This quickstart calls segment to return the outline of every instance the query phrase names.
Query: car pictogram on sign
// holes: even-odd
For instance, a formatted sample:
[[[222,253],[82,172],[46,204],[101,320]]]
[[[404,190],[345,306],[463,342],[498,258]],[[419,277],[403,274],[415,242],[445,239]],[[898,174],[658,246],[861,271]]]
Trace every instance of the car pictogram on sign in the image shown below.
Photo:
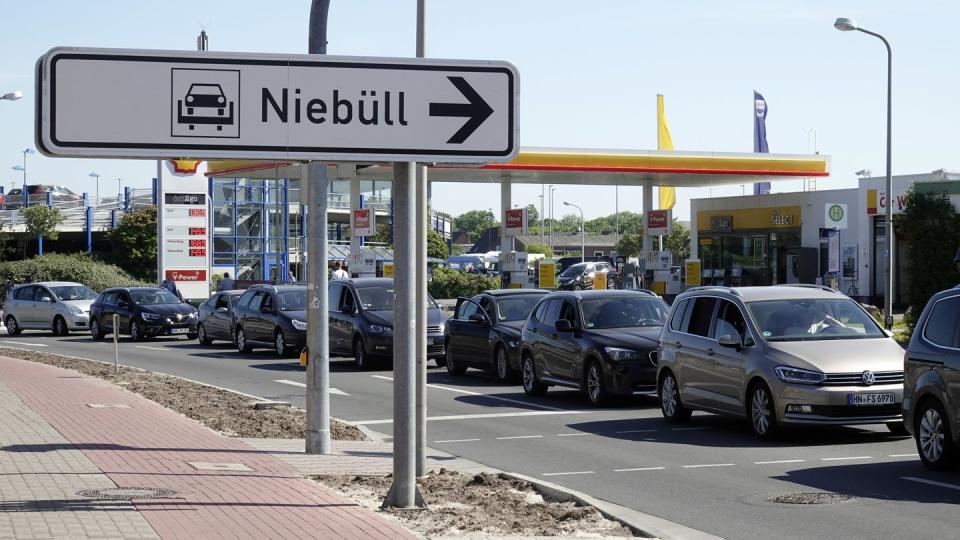
[[[232,125],[234,121],[234,101],[228,101],[221,86],[217,84],[205,84],[198,83],[191,84],[183,100],[177,100],[178,123],[187,125],[192,132],[197,124],[215,125],[218,132],[222,130],[224,125]]]

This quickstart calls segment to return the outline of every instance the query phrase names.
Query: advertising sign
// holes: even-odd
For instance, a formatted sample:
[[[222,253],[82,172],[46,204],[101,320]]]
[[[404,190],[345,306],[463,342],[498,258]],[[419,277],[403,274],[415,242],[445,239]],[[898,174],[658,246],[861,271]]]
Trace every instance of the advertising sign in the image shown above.
[[[540,259],[539,264],[539,288],[544,289],[556,289],[556,265],[555,261],[546,259]]]
[[[669,251],[650,251],[641,253],[641,262],[644,263],[644,270],[669,270],[673,263],[672,257],[673,253]]]
[[[375,214],[372,208],[362,208],[353,210],[353,219],[351,225],[351,236],[376,236]]]
[[[846,229],[848,222],[848,205],[839,203],[825,203],[825,228]]]
[[[191,299],[207,298],[209,294],[209,264],[211,256],[211,236],[208,230],[210,201],[205,189],[208,180],[204,177],[205,166],[201,164],[194,172],[179,173],[172,161],[159,161],[157,170],[159,195],[158,200],[158,257],[159,275],[174,281],[184,298]]]
[[[395,277],[394,268],[394,262],[383,262],[383,278],[391,278]]]
[[[657,236],[668,235],[672,230],[672,210],[650,210],[647,214],[647,223],[646,234],[649,236]]]
[[[834,273],[840,272],[840,255],[839,235],[838,231],[832,230],[828,230],[827,235],[828,265],[827,272]]]
[[[519,74],[508,62],[273,54],[77,48],[57,47],[37,61],[36,147],[46,155],[66,157],[276,159],[343,161],[408,161],[477,163],[510,161],[517,155]]]
[[[593,283],[592,285],[594,290],[603,290],[607,289],[607,272],[595,272],[593,276]]]
[[[685,285],[688,287],[692,287],[701,286],[702,282],[701,265],[701,261],[698,259],[688,259],[684,261],[685,281]]]
[[[527,225],[526,208],[519,208],[517,209],[508,209],[505,213],[505,236],[515,236],[527,233]]]

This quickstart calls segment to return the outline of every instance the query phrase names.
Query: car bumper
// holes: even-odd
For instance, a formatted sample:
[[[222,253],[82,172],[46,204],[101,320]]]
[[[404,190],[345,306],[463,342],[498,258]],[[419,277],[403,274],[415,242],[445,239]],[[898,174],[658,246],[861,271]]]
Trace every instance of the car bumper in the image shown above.
[[[902,419],[903,385],[847,386],[812,386],[789,384],[779,382],[772,389],[777,407],[778,421],[785,424],[806,424],[839,425],[872,424],[894,422]],[[881,393],[894,393],[894,403],[878,405],[852,405],[848,402],[849,396],[859,394],[878,394]],[[803,405],[805,410],[801,411],[795,410]]]
[[[637,391],[652,390],[656,384],[657,367],[648,360],[630,361],[618,362],[608,361],[606,373],[607,390],[611,393],[621,395],[629,395]]]
[[[393,350],[393,335],[373,335],[367,337],[365,341],[368,354],[379,356],[392,356]],[[444,334],[428,334],[427,339],[427,356],[430,358],[445,356],[444,338]]]
[[[307,336],[305,331],[295,331],[285,331],[284,336],[287,346],[292,349],[297,350],[301,350],[306,347]]]
[[[148,336],[173,335],[185,335],[196,334],[197,330],[197,321],[195,319],[182,323],[170,324],[172,323],[152,324],[147,323],[143,327],[144,334]]]
[[[89,326],[89,313],[85,313],[81,315],[72,314],[72,313],[66,316],[66,321],[69,329],[73,330],[78,329],[87,329]]]

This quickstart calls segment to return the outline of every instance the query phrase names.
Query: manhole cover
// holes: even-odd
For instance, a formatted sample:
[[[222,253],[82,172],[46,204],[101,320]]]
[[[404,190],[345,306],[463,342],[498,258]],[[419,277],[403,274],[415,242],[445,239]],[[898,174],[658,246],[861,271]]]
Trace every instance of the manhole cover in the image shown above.
[[[111,488],[84,490],[76,492],[78,496],[86,498],[99,499],[144,499],[167,498],[174,496],[176,492],[172,490],[160,488],[122,487],[120,488]]]
[[[767,500],[774,503],[787,504],[815,505],[830,504],[837,504],[850,501],[856,498],[852,496],[837,493],[825,492],[813,492],[809,493],[792,493],[771,497]]]

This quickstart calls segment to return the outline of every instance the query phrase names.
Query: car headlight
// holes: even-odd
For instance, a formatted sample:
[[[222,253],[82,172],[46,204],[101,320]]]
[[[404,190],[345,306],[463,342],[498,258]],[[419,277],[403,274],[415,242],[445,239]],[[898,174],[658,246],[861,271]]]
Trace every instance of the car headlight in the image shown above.
[[[303,321],[295,320],[291,320],[292,324],[295,329],[301,331],[306,331],[307,329],[307,322]]]
[[[640,360],[641,356],[640,351],[629,349],[614,347],[605,347],[604,349],[611,359],[615,361]]]
[[[67,307],[70,314],[78,316],[82,316],[86,313],[84,311],[81,307],[77,306],[71,305]]]
[[[445,322],[441,322],[439,325],[439,333],[444,333],[445,329]]]
[[[805,384],[809,384],[813,385],[818,384],[826,380],[826,375],[821,372],[802,369],[786,366],[779,366],[775,368],[775,372],[782,381],[790,383]]]
[[[141,312],[141,318],[146,321],[157,321],[161,319],[161,315],[151,313]]]
[[[520,344],[520,340],[511,340],[506,342],[509,348],[515,349],[519,348]]]
[[[190,313],[186,316],[189,318],[196,318],[198,315],[199,314],[195,311]]]
[[[375,325],[370,325],[369,329],[371,333],[377,334],[388,335],[392,335],[392,327],[387,326]]]

